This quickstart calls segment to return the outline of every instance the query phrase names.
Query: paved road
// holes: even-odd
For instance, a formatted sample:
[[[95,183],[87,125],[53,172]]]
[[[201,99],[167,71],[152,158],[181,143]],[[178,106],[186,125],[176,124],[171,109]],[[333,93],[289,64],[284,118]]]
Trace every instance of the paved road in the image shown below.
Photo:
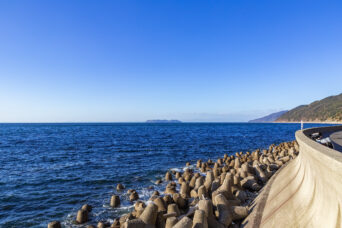
[[[342,131],[337,131],[339,132],[335,132],[330,135],[330,138],[332,142],[334,149],[339,151],[342,152]]]

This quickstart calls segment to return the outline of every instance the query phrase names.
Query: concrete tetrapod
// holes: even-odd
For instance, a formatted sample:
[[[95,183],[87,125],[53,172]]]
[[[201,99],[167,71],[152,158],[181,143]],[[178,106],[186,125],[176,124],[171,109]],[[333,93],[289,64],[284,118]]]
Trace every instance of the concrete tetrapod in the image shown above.
[[[150,225],[154,225],[156,223],[158,208],[154,203],[149,203],[143,212],[140,216],[139,218],[146,224]]]
[[[140,219],[131,219],[133,220],[129,220],[124,223],[123,228],[145,228],[146,226],[146,224]]]
[[[176,217],[169,217],[168,219],[167,217],[165,228],[172,228],[178,221]]]
[[[50,222],[48,225],[48,228],[61,228],[61,225],[59,221],[52,221],[54,222]]]
[[[110,206],[113,207],[118,207],[120,204],[120,200],[119,196],[115,195],[112,195],[110,202]]]
[[[192,228],[193,223],[191,219],[185,216],[186,217],[184,217],[178,222],[172,227],[174,228]]]
[[[169,204],[168,206],[167,213],[176,213],[176,216],[180,216],[180,211],[177,205],[178,204]]]
[[[78,211],[77,214],[76,221],[78,224],[82,224],[88,221],[88,211],[83,209],[82,209]]]
[[[192,228],[208,228],[208,224],[206,215],[204,211],[199,209],[197,211],[196,209],[193,219],[193,224]]]
[[[229,204],[227,200],[223,194],[217,194],[215,198],[217,208],[219,216],[218,217],[218,221],[223,224],[223,225],[228,226],[231,224],[233,219],[232,218],[231,212],[229,206]]]
[[[207,218],[208,223],[208,227],[211,228],[224,228],[224,226],[216,220],[216,219],[213,213],[213,205],[211,200],[203,199],[204,200],[200,200],[198,204],[198,208],[201,210],[203,210]]]

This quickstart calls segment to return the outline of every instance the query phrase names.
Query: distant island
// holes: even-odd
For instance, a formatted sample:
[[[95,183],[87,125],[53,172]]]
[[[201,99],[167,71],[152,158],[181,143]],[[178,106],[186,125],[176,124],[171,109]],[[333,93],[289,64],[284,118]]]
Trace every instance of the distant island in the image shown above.
[[[278,118],[287,112],[289,111],[286,110],[284,111],[282,111],[270,114],[266,116],[252,120],[248,121],[250,123],[268,123],[276,121]]]
[[[342,123],[342,93],[335,96],[330,96],[325,98],[321,100],[315,101],[307,105],[301,105],[295,108],[288,111],[283,111],[275,113],[256,119],[248,121],[251,123],[256,123],[279,122],[300,122],[302,119],[304,122],[327,123]]]
[[[177,120],[147,120],[146,123],[183,123],[181,121]]]

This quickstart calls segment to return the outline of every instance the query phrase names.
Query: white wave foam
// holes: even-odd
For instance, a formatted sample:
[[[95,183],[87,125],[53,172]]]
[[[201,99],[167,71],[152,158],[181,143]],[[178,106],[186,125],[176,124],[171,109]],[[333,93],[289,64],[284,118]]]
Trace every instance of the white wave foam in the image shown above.
[[[170,170],[172,171],[181,172],[185,169],[181,168],[171,168]]]

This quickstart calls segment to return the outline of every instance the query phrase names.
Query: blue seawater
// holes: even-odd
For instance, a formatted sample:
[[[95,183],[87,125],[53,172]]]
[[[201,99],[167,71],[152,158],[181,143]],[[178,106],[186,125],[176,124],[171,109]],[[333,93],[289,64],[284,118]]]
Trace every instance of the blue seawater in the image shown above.
[[[295,139],[294,132],[300,128],[300,124],[259,124],[237,123],[188,123],[166,124],[122,123],[111,124],[0,124],[0,227],[46,227],[49,221],[57,220],[61,221],[65,227],[78,227],[73,224],[77,210],[86,202],[94,206],[90,223],[95,225],[97,221],[110,221],[129,210],[133,206],[127,199],[125,192],[117,193],[115,187],[117,183],[123,183],[128,188],[133,188],[137,190],[141,199],[147,200],[153,191],[147,188],[151,185],[160,190],[165,187],[153,185],[156,179],[164,176],[165,172],[171,168],[182,169],[187,161],[194,163],[197,159],[216,159],[226,153],[231,154],[241,151],[249,151],[259,148],[265,148],[272,144]],[[120,195],[123,206],[115,210],[109,207],[110,196],[114,193]],[[306,124],[305,127],[323,126],[312,124]]]

